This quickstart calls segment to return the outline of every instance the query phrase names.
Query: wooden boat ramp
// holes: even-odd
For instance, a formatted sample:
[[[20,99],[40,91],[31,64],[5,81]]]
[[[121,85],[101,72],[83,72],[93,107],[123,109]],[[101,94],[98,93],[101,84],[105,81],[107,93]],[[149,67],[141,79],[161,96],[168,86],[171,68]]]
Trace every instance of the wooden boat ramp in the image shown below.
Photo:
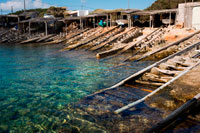
[[[163,89],[180,77],[182,76],[198,65],[200,65],[200,55],[199,51],[200,41],[188,46],[180,51],[173,54],[157,62],[138,72],[132,75],[113,86],[96,92],[95,93],[84,98],[79,104],[82,110],[89,112],[90,114],[99,115],[104,115],[110,113],[118,114],[125,111],[129,111],[134,110],[134,106],[140,103],[142,103],[148,98],[152,96],[159,91]]]
[[[95,51],[103,48],[104,47],[108,47],[106,46],[112,47],[112,44],[110,44],[118,41],[118,43],[130,41],[132,40],[129,40],[135,36],[136,38],[136,32],[138,35],[139,31],[138,28],[124,28],[117,26],[113,26],[115,27],[104,28],[100,28],[100,27],[87,31],[81,35],[71,39],[72,40],[67,41],[68,46],[62,49],[61,51],[70,50],[72,50],[78,48],[83,48],[87,50],[90,50]]]

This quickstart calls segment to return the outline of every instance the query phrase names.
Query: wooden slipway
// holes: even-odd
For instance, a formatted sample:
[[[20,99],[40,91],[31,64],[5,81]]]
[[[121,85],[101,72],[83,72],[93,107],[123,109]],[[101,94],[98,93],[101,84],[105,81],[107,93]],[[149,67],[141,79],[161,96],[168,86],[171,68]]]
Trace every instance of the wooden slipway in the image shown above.
[[[195,67],[200,64],[200,60],[198,57],[200,56],[198,48],[200,46],[200,42],[191,45],[178,52],[163,59],[132,75],[118,83],[109,88],[98,91],[93,94],[85,97],[86,100],[82,103],[87,102],[88,104],[85,110],[95,110],[95,112],[102,111],[106,112],[111,111],[115,112],[117,114],[129,109],[138,104],[144,101],[149,97],[153,95],[173,82],[177,79],[185,74]],[[101,108],[98,107],[101,106]]]
[[[103,33],[99,34],[99,35],[94,37],[90,39],[76,44],[68,46],[66,49],[71,50],[75,49],[89,43],[90,42],[97,39],[98,38],[105,35],[106,34],[113,31],[115,29],[119,27],[114,27],[109,30]]]

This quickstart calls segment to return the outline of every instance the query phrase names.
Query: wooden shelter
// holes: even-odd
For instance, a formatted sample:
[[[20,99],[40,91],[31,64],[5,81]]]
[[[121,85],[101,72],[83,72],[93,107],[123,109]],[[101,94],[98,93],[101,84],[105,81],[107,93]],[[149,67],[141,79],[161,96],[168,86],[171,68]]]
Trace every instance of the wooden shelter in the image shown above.
[[[18,24],[18,23],[20,20],[18,15],[0,15],[0,27],[8,28],[13,27]]]
[[[19,23],[19,29],[21,33],[26,33],[27,31],[30,35],[33,32],[45,32],[46,35],[51,32],[51,33],[55,33],[61,31],[61,30],[64,25],[61,21],[58,21],[62,19],[60,18],[32,18],[32,19],[21,21]]]
[[[175,22],[177,13],[178,13],[178,9],[171,9],[157,10],[143,11],[135,9],[127,9],[129,10],[122,11],[122,13],[127,15],[128,22],[128,26],[130,27],[135,26],[143,26],[143,25],[147,26],[147,24],[142,24],[137,21],[140,21],[145,20],[149,22],[149,24],[148,22],[149,27],[154,27],[154,26],[158,27],[162,25],[163,24],[171,24]],[[149,15],[149,19],[147,19],[148,17]]]
[[[89,27],[94,27],[94,28],[99,24],[97,23],[101,20],[106,20],[107,24],[107,28],[108,26],[108,14],[103,13],[99,14],[101,13],[97,14],[93,14],[85,16],[73,17],[68,17],[61,20],[59,20],[65,23],[66,30],[71,24],[75,23],[78,27],[78,28],[83,29]]]

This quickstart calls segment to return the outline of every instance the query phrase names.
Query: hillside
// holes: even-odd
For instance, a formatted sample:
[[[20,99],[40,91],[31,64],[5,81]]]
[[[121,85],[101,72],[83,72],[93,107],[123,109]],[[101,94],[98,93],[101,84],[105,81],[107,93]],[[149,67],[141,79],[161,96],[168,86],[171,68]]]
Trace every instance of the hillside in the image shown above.
[[[147,10],[155,10],[166,9],[170,9],[177,8],[179,3],[183,3],[186,1],[184,0],[156,0],[151,6],[146,9]],[[200,0],[194,0],[194,2],[200,2]],[[187,2],[191,2],[193,0],[187,0]]]
[[[42,17],[47,11],[47,9],[38,8],[36,9],[29,9],[25,11],[28,12],[38,12],[40,17]],[[21,11],[17,11],[14,13],[12,14],[18,15],[24,12],[24,10],[19,10]]]

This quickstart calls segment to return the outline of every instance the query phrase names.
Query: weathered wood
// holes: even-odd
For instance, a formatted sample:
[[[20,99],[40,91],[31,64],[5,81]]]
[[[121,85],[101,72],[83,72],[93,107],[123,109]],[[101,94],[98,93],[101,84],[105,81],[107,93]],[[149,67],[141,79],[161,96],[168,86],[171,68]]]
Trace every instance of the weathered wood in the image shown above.
[[[164,84],[155,90],[151,93],[140,99],[121,108],[115,111],[116,114],[117,112],[117,114],[122,112],[142,102],[143,102],[148,98],[152,96],[157,93],[157,92],[161,90],[173,82],[187,73],[192,69],[199,65],[200,65],[200,60],[199,62],[195,64],[196,65],[190,67],[174,78],[168,82]]]
[[[119,47],[119,48],[110,49],[110,50],[99,53],[96,54],[96,58],[98,59],[102,58],[113,55],[114,54],[120,50],[124,48],[123,47]]]
[[[122,37],[125,33],[126,34],[134,29],[135,28],[132,28],[126,31],[111,38],[107,41],[99,45],[95,46],[89,50],[95,51],[99,49],[100,49],[106,45],[111,43]]]
[[[149,73],[145,73],[141,78],[141,80],[148,81],[158,82],[165,83],[172,79],[174,77],[168,76],[159,76],[155,74]]]
[[[48,35],[44,37],[43,37],[36,41],[37,42],[41,42],[54,36],[54,34],[49,34],[51,35]]]
[[[147,81],[135,80],[136,83],[146,85],[157,86],[161,86],[165,83],[159,83]]]
[[[127,43],[128,40],[135,38],[141,35],[143,33],[141,33],[139,28],[137,29],[133,32],[129,34],[128,34],[123,38],[121,38],[123,39],[118,42],[120,43]]]
[[[112,31],[118,27],[114,27],[109,30],[103,33],[101,33],[101,34],[90,39],[80,43],[73,45],[68,46],[66,49],[71,50],[72,50],[86,44],[104,35]]]
[[[188,36],[178,40],[178,41],[171,43],[168,45],[155,51],[148,54],[138,59],[137,61],[143,60],[144,59],[157,53],[167,49],[170,47],[173,47],[171,46],[177,45],[182,42],[189,39],[190,38],[199,33],[200,33],[200,30],[197,31],[189,35]]]
[[[164,75],[162,74],[166,75],[175,76],[181,73],[180,71],[176,71],[164,70],[160,69],[156,67],[155,67],[151,69],[151,73],[153,74],[160,75]]]
[[[85,29],[80,31],[74,34],[69,36],[70,37],[66,37],[68,43],[69,40],[78,36],[85,32],[89,31],[91,29],[87,28]]]
[[[182,71],[186,68],[184,67],[177,67],[174,65],[169,64],[165,63],[163,63],[159,65],[159,68],[162,69],[171,69],[179,71]]]
[[[124,43],[120,43],[123,44],[118,48],[114,48],[110,50],[102,52],[97,54],[96,56],[98,59],[103,58],[107,56],[113,55],[117,53],[117,52],[121,50],[129,44]],[[134,35],[137,35],[139,32],[139,30],[136,30],[134,33]]]
[[[127,78],[126,78],[123,80],[112,86],[111,87],[100,90],[90,95],[88,95],[88,97],[101,93],[107,91],[117,88],[117,87],[122,86],[130,81],[134,80],[146,72],[150,71],[152,68],[157,66],[164,62],[168,61],[170,59],[174,58],[174,57],[182,54],[194,48],[195,47],[196,47],[200,46],[200,42],[199,42],[197,43],[196,43],[192,45],[187,47],[182,50],[167,57],[147,67],[133,74]]]
[[[161,29],[157,29],[153,31],[149,34],[143,37],[135,42],[131,43],[124,48],[118,53],[121,54],[127,51],[137,45],[141,43],[143,42],[141,41],[143,41],[156,32],[160,30]]]
[[[116,35],[123,31],[125,29],[123,28],[119,28],[121,29],[117,29],[117,31],[112,31],[115,33],[112,33],[105,37],[101,39],[100,37],[100,41],[95,42],[97,43],[92,44],[92,47],[97,46],[105,42],[111,38],[111,37]],[[91,48],[90,46],[89,51]]]
[[[42,37],[37,37],[33,38],[20,42],[22,44],[24,44],[34,42],[41,38]]]

